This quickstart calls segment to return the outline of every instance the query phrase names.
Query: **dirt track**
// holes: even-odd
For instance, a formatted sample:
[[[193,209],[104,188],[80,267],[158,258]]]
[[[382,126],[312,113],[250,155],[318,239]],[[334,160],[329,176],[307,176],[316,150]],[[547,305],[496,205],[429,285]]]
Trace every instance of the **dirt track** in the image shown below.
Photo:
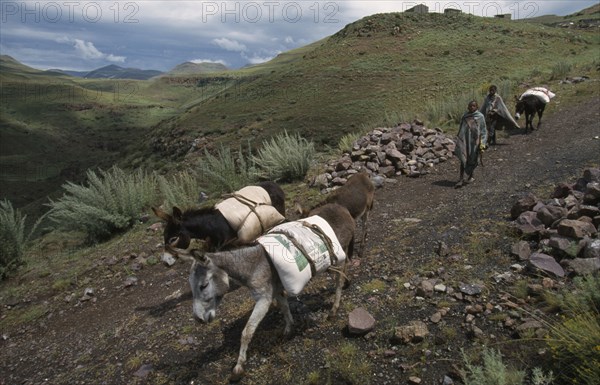
[[[477,168],[474,183],[461,189],[452,188],[458,177],[458,165],[456,159],[438,166],[431,174],[417,179],[401,178],[377,190],[375,207],[371,217],[366,256],[352,267],[352,285],[345,291],[338,320],[326,321],[325,316],[330,305],[332,284],[330,279],[315,282],[301,297],[292,300],[292,311],[298,323],[294,336],[287,341],[280,338],[283,321],[278,311],[272,311],[261,324],[249,349],[248,374],[242,384],[305,384],[310,373],[319,373],[324,384],[328,373],[332,384],[352,383],[331,361],[331,357],[349,362],[359,371],[363,362],[368,364],[372,384],[406,384],[409,375],[419,375],[425,384],[438,384],[443,375],[453,371],[452,364],[460,364],[459,348],[474,344],[462,329],[464,303],[453,306],[441,325],[431,327],[432,334],[442,334],[453,328],[457,335],[451,339],[433,340],[420,346],[392,347],[388,341],[393,327],[411,320],[427,319],[439,304],[432,301],[416,302],[403,291],[402,283],[432,271],[450,285],[454,285],[466,276],[465,265],[473,266],[468,273],[471,280],[487,283],[492,272],[505,271],[511,262],[506,252],[511,240],[502,235],[484,234],[506,220],[512,204],[518,195],[528,191],[546,191],[558,182],[575,180],[586,166],[600,164],[600,120],[600,119],[600,98],[563,110],[556,104],[548,108],[543,127],[530,134],[498,132],[498,145],[485,152],[485,166]],[[191,297],[187,283],[188,265],[181,263],[169,269],[161,265],[147,266],[135,274],[139,280],[137,284],[124,289],[123,262],[113,265],[102,262],[90,272],[88,285],[95,288],[95,299],[78,303],[82,290],[75,291],[78,297],[67,303],[64,293],[28,302],[13,303],[3,297],[1,315],[35,304],[45,309],[45,315],[28,326],[14,330],[2,330],[0,369],[0,385],[27,384],[224,384],[236,358],[240,334],[252,304],[244,289],[235,290],[225,297],[216,321],[209,325],[195,324],[191,311]],[[494,239],[494,249],[480,260],[455,263],[440,259],[435,252],[438,241],[444,241],[452,250],[461,251],[474,232]],[[344,331],[348,312],[358,306],[364,306],[379,321],[376,330],[364,338],[349,338]],[[148,232],[141,245],[127,245],[131,253],[157,254],[161,235]],[[496,340],[508,337],[509,333],[491,322],[479,326]],[[358,347],[355,357],[346,357],[339,351],[348,342]],[[377,281],[384,285],[385,291],[366,291],[365,287]],[[148,364],[149,374],[137,371]]]

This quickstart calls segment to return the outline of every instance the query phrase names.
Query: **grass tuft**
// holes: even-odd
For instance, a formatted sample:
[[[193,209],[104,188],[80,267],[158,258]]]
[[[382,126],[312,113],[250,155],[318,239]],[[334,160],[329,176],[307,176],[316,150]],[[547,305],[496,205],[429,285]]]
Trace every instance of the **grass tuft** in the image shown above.
[[[282,134],[277,135],[269,141],[265,141],[262,148],[258,150],[258,155],[253,158],[256,163],[261,170],[264,177],[272,180],[281,181],[286,181],[301,180],[307,173],[315,156],[315,148],[313,143],[303,138],[298,134],[294,135],[289,135],[287,131]]]
[[[482,355],[482,365],[477,365],[462,350],[463,362],[465,369],[460,372],[465,385],[523,385],[525,377],[525,372],[518,370],[509,368],[503,363],[502,356],[499,351],[492,349],[484,348]]]
[[[55,222],[58,228],[67,231],[81,231],[85,233],[90,244],[105,240],[116,234],[132,227],[139,218],[143,209],[158,201],[157,180],[155,174],[149,174],[139,169],[133,172],[127,172],[115,166],[108,171],[101,170],[97,173],[91,170],[87,172],[88,185],[79,185],[69,182],[63,185],[65,193],[60,199],[49,204],[50,208],[49,217],[51,221]]]
[[[231,193],[243,187],[256,182],[258,178],[257,176],[256,167],[251,155],[245,156],[240,148],[237,154],[233,153],[229,147],[221,146],[218,151],[216,157],[205,151],[205,157],[201,160],[200,167],[200,184],[213,194]]]
[[[23,254],[27,247],[27,244],[43,217],[37,220],[29,231],[26,231],[26,220],[27,216],[22,214],[19,209],[14,209],[12,203],[6,199],[0,202],[0,281],[24,263],[23,258]]]

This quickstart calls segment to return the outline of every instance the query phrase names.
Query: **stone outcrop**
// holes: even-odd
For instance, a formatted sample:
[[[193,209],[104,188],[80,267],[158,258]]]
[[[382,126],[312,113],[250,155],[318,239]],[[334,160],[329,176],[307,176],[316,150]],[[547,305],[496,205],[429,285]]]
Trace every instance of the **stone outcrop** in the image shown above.
[[[426,128],[419,120],[412,123],[403,123],[391,128],[377,128],[355,141],[350,150],[344,153],[340,159],[330,161],[326,166],[325,172],[313,178],[312,185],[322,189],[338,185],[343,185],[349,176],[364,168],[371,174],[387,178],[404,175],[411,177],[417,177],[427,174],[432,167],[441,162],[445,162],[452,157],[455,146],[454,140],[444,134],[439,128],[434,129]]]
[[[590,274],[600,270],[600,243],[598,230],[600,226],[600,169],[590,168],[585,170],[582,177],[572,184],[561,183],[556,186],[550,199],[542,200],[531,194],[527,194],[517,200],[511,210],[514,228],[530,242],[521,241],[513,246],[512,253],[522,260],[527,260],[534,271],[541,271],[556,277],[562,277],[567,274],[578,275]]]

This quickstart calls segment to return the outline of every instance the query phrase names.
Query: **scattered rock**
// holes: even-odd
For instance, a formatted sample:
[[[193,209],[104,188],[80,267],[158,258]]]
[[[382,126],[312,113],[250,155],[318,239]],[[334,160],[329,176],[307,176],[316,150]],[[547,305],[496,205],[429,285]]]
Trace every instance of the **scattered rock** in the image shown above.
[[[531,254],[531,249],[528,242],[524,241],[520,241],[513,245],[511,250],[512,254],[518,257],[520,261],[527,260]]]
[[[128,277],[127,277],[124,283],[124,287],[130,287],[138,284],[138,278],[134,276],[130,276]]]
[[[460,286],[460,289],[461,293],[468,295],[473,296],[480,294],[482,291],[482,287],[478,285],[474,284],[464,284]]]
[[[596,234],[596,229],[593,224],[583,221],[566,219],[562,220],[558,226],[558,234],[573,238],[580,239],[585,237],[589,237]]]
[[[539,200],[533,194],[528,193],[521,198],[515,203],[511,209],[511,216],[513,220],[518,218],[521,214],[527,211],[531,211],[537,202]]]
[[[357,335],[363,335],[373,330],[375,326],[376,321],[370,313],[365,309],[361,307],[358,307],[348,314],[348,330],[350,334]]]
[[[176,260],[172,255],[164,253],[161,256],[161,261],[170,267],[174,265],[176,262]]]
[[[529,235],[536,234],[545,229],[544,225],[538,218],[536,212],[532,211],[525,211],[520,214],[514,223],[518,231],[523,235]]]
[[[564,277],[565,273],[564,269],[560,266],[552,256],[542,253],[535,252],[530,256],[529,263],[534,267],[542,271],[553,274],[558,277]]]
[[[584,258],[600,258],[600,239],[597,239],[593,241],[586,244],[583,254]]]
[[[400,326],[396,327],[393,337],[391,339],[391,343],[395,345],[398,344],[421,343],[429,334],[429,331],[425,323],[417,320],[418,321],[411,321],[408,325]]]
[[[432,323],[436,324],[440,322],[442,318],[442,316],[441,312],[437,312],[433,314],[429,319]]]
[[[147,228],[147,230],[157,232],[162,230],[163,228],[163,224],[162,222],[158,222],[151,225]]]
[[[133,375],[139,378],[146,378],[153,370],[153,368],[152,364],[143,364]]]
[[[577,275],[590,275],[595,273],[600,270],[600,257],[595,258],[578,258],[570,260],[564,260],[563,262],[566,267],[572,272]]]

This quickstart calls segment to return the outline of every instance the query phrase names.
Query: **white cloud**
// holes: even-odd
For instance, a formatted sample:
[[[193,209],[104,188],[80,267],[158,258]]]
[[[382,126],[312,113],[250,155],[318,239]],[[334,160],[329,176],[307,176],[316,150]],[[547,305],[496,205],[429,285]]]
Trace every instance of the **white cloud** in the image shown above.
[[[122,56],[118,56],[111,54],[109,54],[105,56],[105,59],[111,62],[125,63],[126,57]]]
[[[202,59],[194,59],[189,61],[196,64],[206,63],[210,63],[221,64],[227,66],[228,64],[224,60],[220,60]]]
[[[239,41],[232,40],[224,37],[222,38],[213,39],[212,42],[219,47],[228,51],[239,52],[243,52],[247,50],[247,48],[244,44],[237,42]]]
[[[74,39],[74,47],[77,52],[85,59],[102,59],[105,55],[95,48],[92,42],[86,42],[79,39]]]
[[[250,64],[258,64],[266,62],[271,60],[277,55],[260,56],[257,54],[247,55],[243,53],[242,52],[242,57]]]
[[[121,63],[125,62],[126,57],[103,53],[96,48],[92,42],[86,41],[79,39],[73,39],[66,37],[59,39],[61,40],[57,42],[65,43],[69,43],[74,45],[73,46],[78,55],[84,59],[89,60],[104,60],[112,62]]]

